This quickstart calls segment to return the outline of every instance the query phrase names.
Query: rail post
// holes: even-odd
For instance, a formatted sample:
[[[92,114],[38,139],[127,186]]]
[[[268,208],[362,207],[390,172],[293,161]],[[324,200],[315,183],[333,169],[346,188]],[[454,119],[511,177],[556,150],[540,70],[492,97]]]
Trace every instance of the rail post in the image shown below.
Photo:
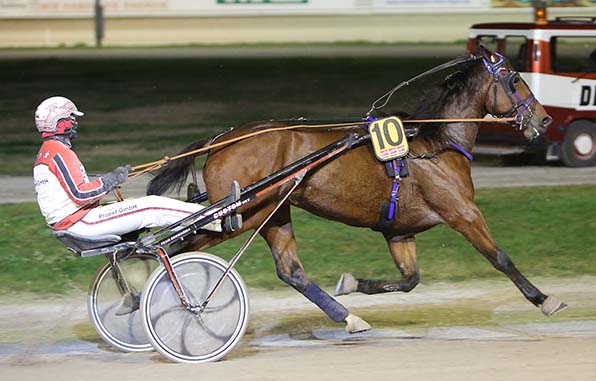
[[[100,47],[104,36],[104,16],[103,7],[101,4],[101,0],[95,0],[94,14],[95,36],[96,43],[96,47]]]

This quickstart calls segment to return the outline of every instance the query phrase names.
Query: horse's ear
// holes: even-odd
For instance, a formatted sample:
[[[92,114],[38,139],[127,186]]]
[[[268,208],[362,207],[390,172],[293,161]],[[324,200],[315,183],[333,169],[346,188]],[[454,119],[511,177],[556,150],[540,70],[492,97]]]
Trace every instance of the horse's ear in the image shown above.
[[[472,54],[477,55],[484,55],[486,51],[486,47],[481,42],[477,41],[474,49],[472,53]]]
[[[498,59],[495,55],[493,51],[481,42],[477,40],[476,45],[476,46],[473,53],[476,57],[483,57],[490,60],[491,63],[494,63],[498,61]]]
[[[493,52],[482,43],[478,42],[474,53],[475,55],[480,57],[481,56],[489,58],[494,64],[496,58],[494,56]]]

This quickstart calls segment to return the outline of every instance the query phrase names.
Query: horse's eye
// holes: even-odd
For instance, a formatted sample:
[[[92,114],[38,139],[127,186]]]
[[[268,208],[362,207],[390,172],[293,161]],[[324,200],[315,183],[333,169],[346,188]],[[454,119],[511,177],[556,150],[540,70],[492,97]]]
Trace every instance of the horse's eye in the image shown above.
[[[521,80],[521,78],[519,74],[517,73],[513,73],[510,77],[508,83],[508,85],[509,89],[512,93],[516,91],[516,87],[519,83]]]

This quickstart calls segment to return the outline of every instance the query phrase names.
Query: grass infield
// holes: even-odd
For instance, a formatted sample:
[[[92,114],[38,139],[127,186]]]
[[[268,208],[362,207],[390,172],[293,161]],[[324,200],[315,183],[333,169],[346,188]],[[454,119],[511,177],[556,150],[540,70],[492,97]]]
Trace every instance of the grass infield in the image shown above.
[[[476,199],[498,243],[510,256],[519,269],[529,276],[563,276],[596,275],[596,196],[596,186],[571,186],[478,190]],[[73,256],[52,236],[34,203],[0,205],[1,226],[0,257],[3,265],[0,274],[0,294],[10,294],[16,291],[49,294],[63,293],[74,289],[85,290],[97,269],[106,258],[78,258]],[[368,229],[355,228],[322,219],[295,208],[293,216],[300,257],[310,278],[325,287],[331,287],[342,272],[353,272],[357,277],[397,279],[399,274],[392,261],[382,236]],[[505,279],[503,275],[498,272],[458,234],[443,225],[417,236],[417,252],[423,282],[456,281],[486,278]],[[286,287],[276,276],[270,252],[262,239],[257,239],[237,265],[238,270],[249,286],[268,289]],[[247,238],[246,234],[208,250],[228,260]]]

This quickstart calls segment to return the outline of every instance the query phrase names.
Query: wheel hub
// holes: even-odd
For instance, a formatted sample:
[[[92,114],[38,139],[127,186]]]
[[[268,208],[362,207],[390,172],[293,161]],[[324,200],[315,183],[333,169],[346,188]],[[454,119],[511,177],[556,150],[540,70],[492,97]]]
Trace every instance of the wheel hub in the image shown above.
[[[578,155],[585,156],[590,156],[592,155],[596,146],[594,141],[594,137],[587,133],[580,133],[574,141],[574,146],[576,151]]]

